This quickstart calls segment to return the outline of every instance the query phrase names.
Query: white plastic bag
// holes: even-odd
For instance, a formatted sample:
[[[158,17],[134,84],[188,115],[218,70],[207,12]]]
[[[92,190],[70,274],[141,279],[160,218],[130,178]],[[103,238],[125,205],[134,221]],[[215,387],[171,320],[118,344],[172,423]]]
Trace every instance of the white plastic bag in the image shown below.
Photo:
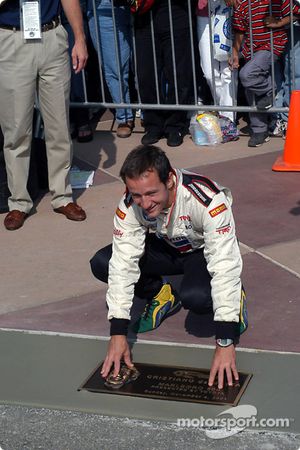
[[[231,54],[233,37],[232,36],[232,29],[231,25],[232,13],[231,8],[227,6],[223,0],[220,0],[220,2],[216,3],[211,15],[212,26],[213,40],[213,55],[216,60],[221,62],[223,61],[227,61]]]

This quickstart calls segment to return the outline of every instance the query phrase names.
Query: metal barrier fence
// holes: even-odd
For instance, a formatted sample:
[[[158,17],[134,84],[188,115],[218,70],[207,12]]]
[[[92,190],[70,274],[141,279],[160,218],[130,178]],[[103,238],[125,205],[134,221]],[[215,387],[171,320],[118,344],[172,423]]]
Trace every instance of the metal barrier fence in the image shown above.
[[[168,103],[161,100],[161,75],[157,61],[156,37],[153,14],[151,10],[147,13],[150,17],[152,55],[148,55],[154,60],[154,73],[149,73],[149,77],[153,77],[155,81],[156,97],[157,101],[153,103],[142,102],[141,89],[137,75],[139,61],[137,57],[136,23],[138,19],[132,15],[128,15],[130,22],[130,65],[134,76],[137,100],[133,101],[125,99],[126,86],[128,74],[124,74],[123,62],[121,58],[123,44],[120,40],[120,34],[117,14],[120,7],[123,11],[130,7],[124,5],[127,1],[113,0],[109,1],[88,0],[88,22],[94,21],[94,46],[97,52],[100,78],[101,102],[88,102],[86,79],[84,71],[82,75],[84,96],[83,102],[70,103],[72,107],[92,107],[144,109],[191,110],[206,110],[241,112],[252,112],[257,110],[255,105],[237,104],[236,88],[232,88],[232,104],[218,104],[216,92],[216,78],[213,57],[210,58],[212,78],[211,83],[211,92],[213,103],[208,105],[200,104],[199,87],[197,79],[198,50],[197,26],[194,0],[182,0],[188,22],[189,32],[189,51],[191,55],[192,84],[189,102],[181,103],[178,82],[176,52],[174,36],[174,29],[177,25],[176,19],[172,13],[174,6],[171,0],[166,0],[169,13],[170,53],[171,53],[173,73],[171,77],[174,85],[174,101]],[[110,39],[113,35],[112,51],[111,56],[116,55],[114,63],[117,72],[113,76],[117,79],[119,92],[118,93],[119,101],[109,101],[104,88],[107,69],[108,64],[103,54],[103,39]],[[277,68],[274,56],[274,41],[273,37],[274,31],[270,28],[271,53],[272,57],[271,70],[273,99],[274,105],[267,112],[288,112],[288,107],[276,106],[276,93],[278,89],[275,81]],[[289,35],[291,51],[291,68],[290,77],[292,90],[295,86],[295,59],[293,50],[295,45],[292,8],[294,3],[290,0],[290,16]],[[215,0],[209,0],[208,17],[210,55],[214,54],[214,12]],[[104,37],[99,28],[99,17],[103,13],[107,21],[111,19],[112,35]],[[253,23],[251,19],[251,8],[249,8],[250,28],[249,28],[251,53],[253,56]],[[237,86],[238,80],[238,70],[234,69],[231,73],[231,80],[232,86]],[[273,14],[273,2],[269,1],[269,14]],[[111,5],[101,9],[101,3]],[[165,79],[165,86],[168,90],[168,79]],[[252,0],[248,0],[249,7]],[[232,15],[232,6],[229,11]]]

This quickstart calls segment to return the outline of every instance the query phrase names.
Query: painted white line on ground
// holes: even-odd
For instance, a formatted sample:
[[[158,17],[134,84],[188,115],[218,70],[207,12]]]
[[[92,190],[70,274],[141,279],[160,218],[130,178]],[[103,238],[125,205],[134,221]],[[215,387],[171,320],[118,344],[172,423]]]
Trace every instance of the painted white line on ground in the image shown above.
[[[110,176],[123,183],[122,179],[120,179],[122,178],[118,176],[113,174],[107,170],[104,169],[100,167],[98,170],[99,170]]]
[[[300,274],[287,266],[279,262],[263,253],[258,250],[256,250],[253,248],[246,245],[247,244],[240,243],[241,246],[250,253],[254,253],[269,261],[283,269],[294,275],[298,278],[300,278]]]
[[[30,330],[22,329],[4,328],[0,328],[0,331],[7,332],[16,332],[33,335],[50,336],[68,337],[80,339],[85,339],[101,341],[109,341],[110,337],[104,336],[98,336],[81,334],[60,332],[44,331]],[[191,348],[208,349],[213,349],[216,347],[213,345],[201,344],[194,344],[177,342],[161,341],[142,340],[130,339],[129,337],[128,342],[133,343],[151,345],[177,347]],[[289,355],[300,355],[300,352],[296,352],[280,351],[238,347],[236,348],[237,352],[256,353],[278,354]]]

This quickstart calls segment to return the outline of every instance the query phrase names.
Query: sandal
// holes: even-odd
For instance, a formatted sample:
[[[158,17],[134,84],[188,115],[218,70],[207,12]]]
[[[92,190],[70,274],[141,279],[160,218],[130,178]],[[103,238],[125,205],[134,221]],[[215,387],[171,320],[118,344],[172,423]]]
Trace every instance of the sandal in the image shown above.
[[[93,132],[91,126],[88,124],[84,124],[86,125],[79,126],[77,130],[77,142],[82,143],[90,142],[93,138]]]

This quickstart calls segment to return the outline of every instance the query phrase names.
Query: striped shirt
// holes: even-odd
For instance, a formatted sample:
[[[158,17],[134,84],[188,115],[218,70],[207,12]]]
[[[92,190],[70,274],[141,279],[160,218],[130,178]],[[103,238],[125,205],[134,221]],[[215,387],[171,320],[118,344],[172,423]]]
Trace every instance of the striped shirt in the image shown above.
[[[290,14],[290,0],[240,0],[237,7],[234,11],[233,16],[233,29],[240,32],[244,33],[244,38],[242,48],[242,53],[246,60],[250,60],[251,56],[250,31],[250,25],[252,28],[253,52],[261,50],[271,51],[271,29],[265,26],[264,21],[266,17],[271,15],[278,19],[282,19]],[[274,54],[280,56],[283,52],[288,40],[287,30],[283,28],[273,29],[273,50]],[[299,14],[300,9],[298,5],[295,5],[293,9],[295,14]],[[251,5],[251,9],[249,12],[249,3]]]

